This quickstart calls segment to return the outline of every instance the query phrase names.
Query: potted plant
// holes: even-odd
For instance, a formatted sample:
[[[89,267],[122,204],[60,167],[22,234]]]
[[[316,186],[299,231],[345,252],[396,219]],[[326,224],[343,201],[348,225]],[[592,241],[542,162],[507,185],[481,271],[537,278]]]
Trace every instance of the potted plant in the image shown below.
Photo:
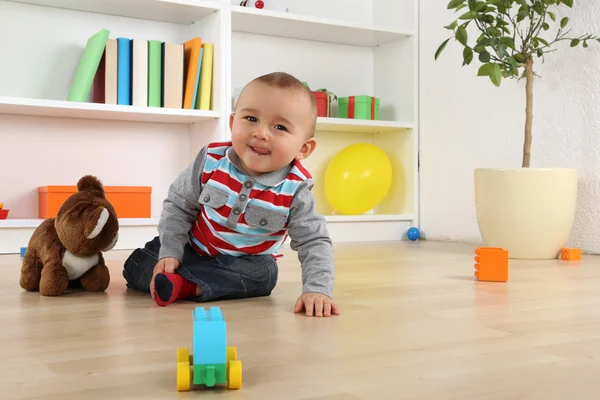
[[[462,46],[463,66],[469,65],[477,59],[480,64],[476,76],[488,77],[493,84],[499,87],[504,78],[524,79],[526,96],[523,148],[521,167],[504,169],[480,168],[475,170],[475,198],[477,218],[481,235],[486,245],[508,249],[511,258],[537,259],[556,258],[569,237],[575,214],[577,194],[577,170],[572,168],[530,168],[533,121],[533,89],[534,79],[537,75],[534,66],[536,60],[546,61],[557,45],[564,43],[570,46],[588,48],[592,42],[600,41],[597,37],[590,34],[572,36],[568,28],[569,17],[561,17],[557,14],[566,7],[573,8],[573,0],[450,0],[446,9],[453,10],[457,18],[445,28],[453,32],[452,36],[442,42],[434,56],[436,61],[452,38]]]

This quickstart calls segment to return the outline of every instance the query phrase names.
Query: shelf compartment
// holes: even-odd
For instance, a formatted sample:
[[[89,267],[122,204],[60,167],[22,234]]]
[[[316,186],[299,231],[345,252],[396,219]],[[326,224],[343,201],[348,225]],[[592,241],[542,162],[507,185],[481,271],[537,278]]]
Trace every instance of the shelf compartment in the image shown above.
[[[33,116],[107,120],[164,123],[181,123],[188,124],[220,118],[220,113],[216,111],[195,110],[152,107],[142,107],[82,102],[75,102],[55,100],[6,97],[0,97],[0,114],[24,115]]]
[[[413,36],[413,32],[404,32],[375,25],[364,25],[324,18],[266,10],[261,10],[239,6],[232,6],[232,31],[277,36],[298,39],[320,41],[341,44],[364,46],[376,46],[392,42],[407,37]]]
[[[403,130],[414,128],[414,124],[409,122],[386,121],[376,120],[365,120],[341,118],[318,117],[316,129],[318,131],[341,132],[364,133],[394,133]]]
[[[198,0],[74,0],[10,0],[14,2],[79,11],[134,18],[182,24],[189,24],[199,20],[221,9],[221,4],[217,2]]]

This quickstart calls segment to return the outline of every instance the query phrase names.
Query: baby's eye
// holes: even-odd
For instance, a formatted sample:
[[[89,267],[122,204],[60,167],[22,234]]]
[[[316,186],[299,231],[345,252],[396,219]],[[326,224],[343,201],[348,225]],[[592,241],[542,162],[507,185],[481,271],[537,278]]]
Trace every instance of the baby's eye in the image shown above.
[[[279,124],[275,126],[276,129],[281,130],[287,130],[287,128],[282,125]]]
[[[256,118],[252,116],[248,116],[244,118],[250,121],[255,122],[256,120]]]

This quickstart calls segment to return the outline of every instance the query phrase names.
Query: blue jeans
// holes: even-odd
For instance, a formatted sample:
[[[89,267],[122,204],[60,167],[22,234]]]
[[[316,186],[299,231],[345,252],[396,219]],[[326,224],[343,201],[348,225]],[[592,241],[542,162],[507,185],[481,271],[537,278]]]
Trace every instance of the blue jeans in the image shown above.
[[[197,284],[203,290],[201,295],[188,298],[187,300],[201,302],[219,300],[269,296],[277,283],[278,271],[276,260],[268,255],[255,255],[239,256],[220,255],[213,257],[202,256],[195,252],[190,245],[186,244],[182,261],[176,272],[184,278]],[[158,261],[160,245],[159,237],[155,237],[142,248],[135,249],[125,262],[124,266],[123,275],[127,283],[127,287],[138,291],[150,293],[149,285],[152,277],[154,267]]]

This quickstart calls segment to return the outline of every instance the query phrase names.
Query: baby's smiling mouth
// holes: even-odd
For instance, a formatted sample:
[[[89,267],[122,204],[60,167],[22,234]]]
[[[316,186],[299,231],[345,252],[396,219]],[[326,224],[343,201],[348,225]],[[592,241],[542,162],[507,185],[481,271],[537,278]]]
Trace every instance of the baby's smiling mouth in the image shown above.
[[[252,151],[256,154],[260,156],[266,156],[271,154],[270,150],[269,150],[265,148],[261,148],[249,146]]]

